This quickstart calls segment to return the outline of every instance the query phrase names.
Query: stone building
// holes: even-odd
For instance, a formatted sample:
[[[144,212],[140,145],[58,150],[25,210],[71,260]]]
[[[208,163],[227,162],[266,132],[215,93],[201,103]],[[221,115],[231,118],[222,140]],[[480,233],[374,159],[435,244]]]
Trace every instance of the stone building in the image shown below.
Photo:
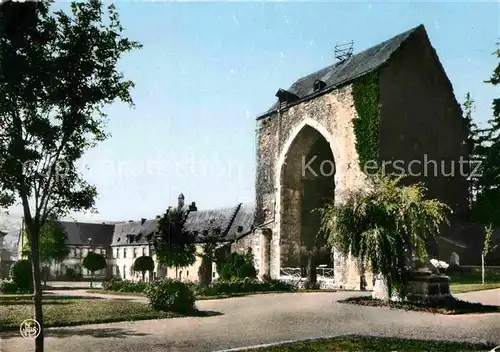
[[[132,267],[136,258],[142,255],[147,255],[152,257],[155,264],[154,277],[176,278],[185,281],[198,282],[198,271],[201,265],[201,257],[197,257],[195,263],[188,267],[165,267],[160,264],[156,257],[152,240],[158,232],[158,222],[160,215],[153,219],[141,219],[141,221],[132,221],[115,224],[113,238],[111,243],[112,263],[112,276],[135,281],[139,280],[143,274],[133,272]],[[234,239],[251,233],[253,229],[254,209],[253,205],[241,203],[231,207],[205,210],[198,210],[194,201],[189,205],[184,204],[184,196],[181,192],[178,198],[178,203],[177,207],[187,211],[188,215],[184,226],[185,231],[194,234],[198,255],[203,253],[203,238],[208,232],[210,228],[220,228],[220,248],[225,246],[229,248]],[[214,262],[212,273],[214,279],[218,277]],[[149,273],[146,273],[145,280],[150,281]],[[248,247],[243,247],[239,250],[246,250]]]
[[[158,234],[158,221],[161,217],[157,215],[155,219],[146,219],[117,222],[91,223],[64,221],[60,221],[67,236],[67,243],[71,253],[61,262],[51,263],[48,267],[49,280],[71,280],[70,272],[77,274],[76,278],[89,279],[91,275],[82,265],[83,258],[91,251],[99,253],[105,256],[107,263],[107,268],[95,273],[94,277],[99,280],[111,277],[118,277],[128,280],[137,281],[142,278],[142,273],[134,272],[132,268],[134,263],[137,258],[144,255],[151,256],[155,264],[154,273],[145,273],[145,280],[149,281],[154,277],[164,278],[165,277],[194,282],[198,281],[198,271],[201,265],[201,258],[197,257],[195,263],[188,267],[180,268],[168,268],[161,266],[156,257],[152,240],[154,236]],[[184,205],[184,195],[180,194],[177,207],[181,208],[186,211],[188,215],[184,226],[186,231],[195,235],[198,255],[203,253],[203,239],[211,227],[220,229],[219,247],[227,251],[233,250],[244,252],[249,248],[243,241],[236,247],[231,245],[235,239],[247,236],[253,231],[254,205],[241,203],[234,206],[218,209],[198,210],[194,202],[188,205]],[[22,257],[22,250],[27,242],[25,236],[19,236],[23,231],[12,232],[10,242],[14,248],[13,252]],[[6,277],[10,266],[16,259],[0,248],[0,265],[4,270],[4,277]],[[214,262],[212,275],[214,279],[218,277]],[[5,234],[0,231],[0,239]]]
[[[62,262],[53,262],[48,265],[48,279],[61,279],[70,280],[73,278],[79,278],[90,279],[91,273],[82,266],[83,259],[89,251],[96,252],[103,255],[106,259],[108,264],[108,268],[95,272],[93,276],[97,279],[102,279],[108,277],[112,267],[111,265],[112,257],[110,247],[114,226],[112,223],[90,223],[71,221],[60,221],[63,229],[67,237],[67,243],[69,250],[69,254]],[[23,257],[21,254],[27,242],[25,236],[20,236],[18,242],[18,253],[19,257]]]
[[[357,188],[366,187],[366,174],[380,169],[386,173],[398,172],[397,166],[413,173],[406,182],[424,181],[428,188],[428,196],[446,202],[458,216],[467,211],[467,183],[463,173],[458,170],[460,161],[468,158],[464,143],[465,135],[461,108],[454,95],[452,86],[427,35],[425,27],[421,25],[375,46],[353,55],[349,53],[329,66],[299,79],[288,90],[280,89],[276,94],[278,101],[266,112],[257,118],[256,231],[245,240],[259,248],[260,273],[279,278],[283,266],[300,266],[301,262],[296,253],[319,229],[319,215],[310,212],[328,202],[341,202],[343,194]],[[359,263],[349,258],[344,258],[333,252],[336,285],[344,288],[358,289],[362,282]],[[373,285],[370,270],[363,270],[366,289]],[[452,163],[456,169],[454,174],[449,174]]]

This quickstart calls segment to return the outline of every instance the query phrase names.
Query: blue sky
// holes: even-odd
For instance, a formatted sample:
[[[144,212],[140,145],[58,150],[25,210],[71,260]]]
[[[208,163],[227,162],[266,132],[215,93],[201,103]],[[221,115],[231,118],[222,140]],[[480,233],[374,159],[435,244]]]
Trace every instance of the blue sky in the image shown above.
[[[155,217],[176,201],[178,193],[183,192],[187,201],[196,201],[200,209],[229,206],[239,202],[253,202],[256,152],[255,139],[256,117],[273,103],[278,88],[287,88],[295,79],[332,63],[335,44],[354,40],[354,51],[358,52],[420,24],[424,24],[454,88],[457,99],[461,102],[469,90],[479,105],[474,116],[481,122],[491,117],[491,101],[499,92],[482,81],[489,78],[497,61],[491,53],[500,34],[499,7],[498,2],[482,3],[419,3],[275,2],[207,3],[116,2],[117,6],[128,37],[143,43],[143,49],[126,55],[120,63],[120,70],[137,85],[132,94],[136,105],[134,110],[120,103],[110,106],[108,130],[112,136],[86,155],[82,161],[89,168],[85,172],[86,178],[97,186],[100,194],[97,203],[99,214],[91,217],[77,213],[76,219],[124,220]],[[20,214],[19,209],[13,209],[12,214]],[[68,4],[58,4],[64,9]]]

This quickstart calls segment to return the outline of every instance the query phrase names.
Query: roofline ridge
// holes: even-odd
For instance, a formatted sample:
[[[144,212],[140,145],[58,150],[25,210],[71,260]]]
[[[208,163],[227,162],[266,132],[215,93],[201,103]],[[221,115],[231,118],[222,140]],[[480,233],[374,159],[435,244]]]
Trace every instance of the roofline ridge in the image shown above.
[[[423,30],[426,34],[427,32],[423,24],[419,24],[419,25],[407,30],[394,35],[374,45],[372,45],[352,55],[349,59],[354,56],[359,55],[375,47],[392,41],[399,36],[406,35],[397,48],[390,53],[387,59],[376,67],[366,70],[362,73],[339,82],[318,92],[314,92],[304,96],[299,97],[299,100],[289,104],[285,109],[287,109],[302,102],[309,100],[315,97],[332,91],[346,84],[355,80],[372,71],[376,71],[377,70],[388,62],[394,54],[398,51],[402,44],[406,42],[416,31]],[[304,76],[300,77],[293,82],[287,89],[288,90],[296,84],[312,76],[316,75],[321,71],[330,68],[336,64],[332,64],[324,67]],[[255,119],[258,121],[275,113],[280,109],[279,105],[266,111],[258,115]],[[275,106],[276,102],[272,105]]]
[[[229,222],[221,237],[222,237],[226,236],[229,231],[230,230],[239,211],[241,207],[242,203],[238,203],[238,204],[234,210]]]

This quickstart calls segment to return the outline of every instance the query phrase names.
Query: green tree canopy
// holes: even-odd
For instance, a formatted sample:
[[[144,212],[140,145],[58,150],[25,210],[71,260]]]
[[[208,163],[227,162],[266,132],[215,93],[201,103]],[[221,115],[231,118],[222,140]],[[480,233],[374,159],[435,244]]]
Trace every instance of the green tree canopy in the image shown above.
[[[163,216],[159,219],[158,226],[158,235],[153,238],[153,242],[157,259],[159,263],[168,267],[186,267],[195,263],[196,259],[196,250],[194,234],[185,231],[184,226],[187,216],[187,211],[179,208],[169,208]]]
[[[213,218],[210,222],[210,226],[207,230],[206,235],[201,238],[202,246],[202,253],[198,255],[200,255],[202,261],[198,272],[199,282],[203,285],[209,285],[212,281],[212,263],[217,260],[217,250],[219,247],[221,232],[221,228],[214,226],[214,222]]]
[[[94,251],[89,251],[85,257],[84,258],[82,263],[83,267],[90,271],[91,273],[91,288],[92,286],[94,273],[97,271],[105,269],[107,265],[106,260],[104,256],[98,253],[92,252]]]
[[[48,264],[54,261],[61,261],[67,257],[70,251],[70,250],[67,244],[67,235],[60,221],[54,219],[50,219],[41,227],[39,235],[39,254],[41,263]],[[26,237],[28,241],[25,245],[24,254],[31,258],[29,236]]]
[[[96,188],[86,182],[77,168],[77,162],[87,150],[106,138],[106,115],[103,108],[117,100],[133,105],[130,93],[133,83],[125,78],[117,68],[117,63],[123,54],[140,47],[138,43],[123,37],[123,28],[113,4],[104,9],[101,0],[71,2],[69,14],[61,10],[54,11],[50,2],[45,1],[27,2],[3,2],[0,6],[0,109],[0,188],[0,207],[8,207],[17,203],[22,205],[26,225],[30,237],[34,284],[35,319],[39,322],[42,328],[35,341],[36,351],[43,352],[43,314],[41,302],[41,280],[38,250],[40,230],[51,213],[59,217],[69,212],[93,209],[97,192]]]
[[[472,217],[474,221],[486,224],[492,224],[496,226],[500,226],[500,98],[494,98],[492,104],[493,116],[488,122],[487,128],[483,130],[486,136],[478,149],[482,159],[482,165],[481,169],[482,173],[477,182],[477,195],[476,200],[472,208]],[[500,61],[499,61],[490,79],[484,82],[497,86],[500,84]],[[500,43],[498,41],[496,50],[494,54],[500,60]]]
[[[448,206],[436,200],[425,199],[426,188],[420,184],[405,186],[400,185],[401,177],[394,179],[384,176],[378,176],[371,179],[370,189],[350,192],[343,199],[343,203],[336,205],[329,205],[320,210],[322,217],[322,227],[325,232],[332,247],[344,255],[351,255],[356,258],[367,261],[374,273],[381,273],[386,280],[390,296],[395,290],[401,298],[406,296],[406,284],[410,268],[409,263],[410,255],[414,255],[422,261],[426,255],[426,244],[435,238],[441,224],[447,221],[447,214],[451,211]]]

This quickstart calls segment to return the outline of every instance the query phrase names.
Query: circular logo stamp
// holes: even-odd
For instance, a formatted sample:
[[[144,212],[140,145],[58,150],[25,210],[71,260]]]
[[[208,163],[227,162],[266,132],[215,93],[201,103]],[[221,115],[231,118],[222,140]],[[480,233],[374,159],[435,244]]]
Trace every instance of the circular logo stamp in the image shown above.
[[[35,338],[39,335],[41,331],[41,327],[39,323],[36,320],[32,319],[26,319],[21,323],[20,328],[20,332],[23,338]]]

